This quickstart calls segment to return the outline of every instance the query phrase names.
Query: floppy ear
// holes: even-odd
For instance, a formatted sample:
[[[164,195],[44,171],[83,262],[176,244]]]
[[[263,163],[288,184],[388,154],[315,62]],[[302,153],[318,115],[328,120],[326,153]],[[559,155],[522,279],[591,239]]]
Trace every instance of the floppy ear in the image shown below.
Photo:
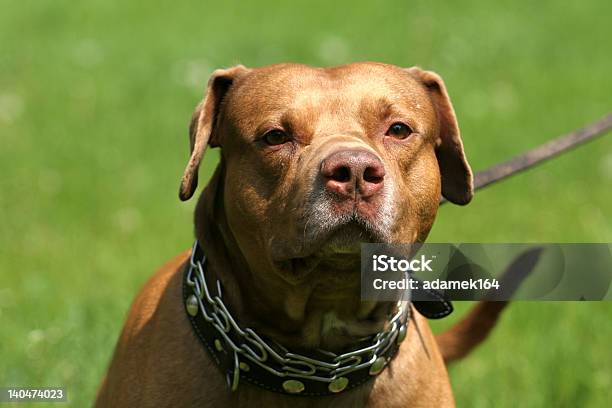
[[[449,98],[443,81],[440,76],[433,72],[423,70],[417,67],[412,67],[407,70],[413,77],[422,83],[427,90],[438,115],[439,127],[439,138],[436,149],[436,153],[442,180],[442,195],[448,200],[456,204],[464,205],[470,202],[473,196],[473,175],[465,155],[457,121],[455,113]]]
[[[179,196],[182,201],[188,200],[193,194],[197,186],[199,166],[205,150],[212,138],[216,122],[223,99],[235,79],[249,71],[242,65],[238,65],[227,69],[219,69],[214,71],[209,80],[205,96],[193,113],[189,129],[190,140],[191,156],[184,172],[181,182],[179,192]]]

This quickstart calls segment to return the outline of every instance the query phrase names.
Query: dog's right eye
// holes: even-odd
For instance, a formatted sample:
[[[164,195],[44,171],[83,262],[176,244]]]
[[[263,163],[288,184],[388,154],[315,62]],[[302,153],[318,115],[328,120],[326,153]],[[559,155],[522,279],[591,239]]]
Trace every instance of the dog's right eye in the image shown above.
[[[284,144],[290,140],[290,136],[283,131],[279,129],[273,129],[264,135],[263,139],[268,145],[273,146]]]

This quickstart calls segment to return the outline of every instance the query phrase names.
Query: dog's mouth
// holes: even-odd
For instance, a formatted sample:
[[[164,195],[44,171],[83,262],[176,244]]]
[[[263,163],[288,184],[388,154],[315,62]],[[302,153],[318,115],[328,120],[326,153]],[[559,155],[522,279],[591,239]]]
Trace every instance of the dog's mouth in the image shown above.
[[[317,244],[304,245],[301,253],[276,261],[278,267],[294,279],[301,280],[315,270],[319,270],[324,273],[347,274],[358,274],[360,269],[360,252],[362,243],[387,242],[386,237],[377,232],[375,228],[355,217],[354,218],[320,235],[316,241]]]

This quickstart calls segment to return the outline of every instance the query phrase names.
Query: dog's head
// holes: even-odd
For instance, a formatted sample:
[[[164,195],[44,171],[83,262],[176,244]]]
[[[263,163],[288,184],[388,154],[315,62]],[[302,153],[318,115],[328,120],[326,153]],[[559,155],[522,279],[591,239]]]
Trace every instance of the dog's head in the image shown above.
[[[197,186],[197,170],[206,145],[220,146],[222,150],[223,177],[222,184],[224,212],[228,227],[251,269],[273,269],[288,282],[297,283],[312,278],[312,271],[355,269],[360,242],[420,242],[425,240],[435,218],[441,194],[451,202],[465,205],[472,197],[472,174],[465,157],[455,115],[443,82],[437,74],[416,68],[405,69],[378,63],[359,63],[331,68],[313,68],[301,65],[285,64],[252,69],[239,66],[214,72],[209,82],[205,98],[195,111],[190,128],[191,156],[181,183],[180,196],[184,201],[192,196]]]

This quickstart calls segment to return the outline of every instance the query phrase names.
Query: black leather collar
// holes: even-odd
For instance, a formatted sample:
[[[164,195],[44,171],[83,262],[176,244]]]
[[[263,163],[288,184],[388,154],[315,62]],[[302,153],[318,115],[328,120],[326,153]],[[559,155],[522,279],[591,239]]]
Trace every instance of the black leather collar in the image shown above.
[[[425,290],[421,289],[421,297],[425,297],[429,300],[413,301],[412,303],[417,311],[428,319],[441,319],[451,314],[454,309],[452,303],[441,295],[441,294],[433,290]]]
[[[389,322],[388,329],[353,346],[349,352],[340,355],[325,351],[309,352],[308,356],[293,353],[269,339],[262,338],[250,329],[240,327],[222,301],[222,287],[218,281],[214,291],[209,289],[210,283],[206,281],[206,257],[196,240],[191,256],[184,269],[183,294],[187,314],[195,333],[225,376],[229,387],[233,392],[242,380],[270,391],[292,395],[315,396],[333,395],[356,387],[367,382],[382,371],[396,354],[400,343],[405,338],[410,317],[409,301],[398,302],[398,311]],[[427,317],[439,318],[449,314],[453,307],[446,302],[415,302],[418,311]]]

